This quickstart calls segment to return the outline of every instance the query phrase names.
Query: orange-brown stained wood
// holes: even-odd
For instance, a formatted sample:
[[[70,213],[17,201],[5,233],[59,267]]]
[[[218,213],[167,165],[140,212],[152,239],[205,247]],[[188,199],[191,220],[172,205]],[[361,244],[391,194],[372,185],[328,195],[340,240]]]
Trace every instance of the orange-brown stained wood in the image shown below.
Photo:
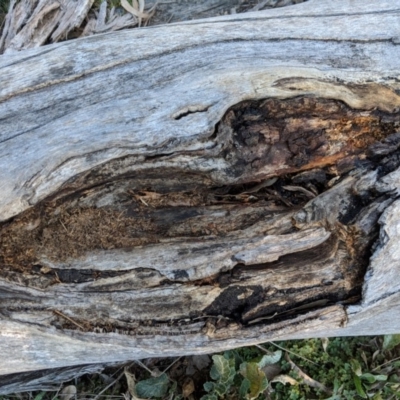
[[[223,141],[222,152],[215,158],[222,157],[229,167],[225,173],[238,183],[223,185],[213,184],[209,176],[185,174],[185,181],[196,180],[196,185],[178,187],[170,184],[176,177],[177,171],[164,168],[146,174],[132,175],[89,188],[80,177],[83,187],[68,195],[46,200],[2,226],[0,247],[1,277],[9,282],[43,290],[57,290],[58,285],[100,285],[90,290],[94,297],[88,303],[100,301],[102,290],[118,293],[122,290],[146,290],[157,287],[161,290],[171,285],[183,285],[171,300],[184,315],[204,319],[203,315],[219,316],[246,324],[277,322],[310,310],[341,302],[353,303],[359,300],[370,247],[376,235],[374,227],[364,235],[357,225],[357,218],[376,198],[362,199],[351,193],[351,179],[342,195],[346,197],[334,223],[316,219],[305,224],[298,224],[295,214],[315,199],[315,211],[318,216],[318,197],[326,191],[328,203],[337,201],[335,190],[329,194],[336,181],[366,161],[369,148],[396,132],[399,122],[399,113],[390,114],[375,110],[354,110],[340,101],[300,97],[287,100],[244,101],[228,110],[215,131],[215,141]],[[330,231],[330,239],[301,251],[289,249],[274,261],[262,263],[234,261],[231,270],[213,271],[212,261],[224,247],[238,246],[243,239],[282,235],[282,244],[288,234],[305,231],[314,224]],[[110,315],[106,319],[91,306],[78,305],[65,311],[62,297],[50,310],[53,323],[66,329],[106,332],[127,331],[129,335],[148,334],[141,328],[133,329],[125,320],[130,303],[117,302],[121,316]],[[160,252],[168,251],[169,245],[182,247],[167,263],[168,268],[177,266],[172,280],[157,262],[148,264],[147,256],[129,266],[133,256],[151,246],[159,246]],[[162,321],[169,300],[139,301],[134,314],[140,328],[147,319]],[[119,249],[128,256],[128,266],[113,268],[113,256],[108,255],[111,264],[100,270],[93,260],[87,264],[85,259]],[[198,257],[197,251],[203,252],[198,260],[202,265],[193,267],[208,273],[190,279],[184,267]],[[5,306],[10,313],[26,307],[24,298]],[[214,298],[209,304],[199,298],[212,290]],[[115,202],[99,206],[112,192]],[[190,244],[203,241],[205,245],[189,250]],[[377,215],[367,216],[376,224]],[[229,256],[227,262],[235,260],[235,256]],[[205,151],[202,157],[206,159],[210,156]]]
[[[252,166],[255,176],[263,172],[269,175],[279,175],[296,172],[313,168],[322,168],[347,159],[354,161],[365,158],[366,151],[370,145],[396,132],[400,119],[400,112],[386,113],[376,110],[355,110],[340,101],[308,97],[299,97],[286,100],[268,99],[264,101],[245,101],[232,107],[226,114],[220,126],[220,130],[227,129],[232,131],[232,152],[237,153],[235,158]]]
[[[238,184],[220,187],[207,186],[199,180],[197,189],[175,191],[169,187],[169,179],[176,177],[176,171],[160,170],[157,175],[164,177],[164,187],[158,191],[152,188],[152,177],[148,178],[144,187],[138,191],[135,175],[126,179],[132,188],[117,196],[119,201],[106,207],[79,205],[88,195],[86,190],[55,202],[44,202],[1,227],[0,261],[9,268],[23,271],[37,263],[43,255],[52,260],[63,260],[84,255],[87,251],[137,247],[159,242],[168,238],[211,236],[216,237],[244,229],[276,212],[284,212],[306,203],[311,198],[298,191],[290,192],[284,188],[293,186],[292,180],[299,172],[314,169],[320,170],[327,176],[320,183],[309,186],[312,182],[301,181],[306,193],[316,196],[328,188],[328,180],[354,168],[358,161],[365,158],[368,147],[395,132],[400,120],[400,113],[390,114],[375,110],[354,110],[342,102],[311,97],[298,97],[286,100],[270,99],[259,101],[244,101],[228,109],[217,129],[216,136],[218,141],[227,137],[221,131],[228,130],[230,135],[224,144],[225,149],[221,155],[232,164],[230,173],[237,177]],[[253,188],[258,187],[260,174],[278,177],[277,182],[253,192]],[[101,185],[89,190],[91,196],[105,187]],[[142,180],[147,177],[141,175],[137,178]]]

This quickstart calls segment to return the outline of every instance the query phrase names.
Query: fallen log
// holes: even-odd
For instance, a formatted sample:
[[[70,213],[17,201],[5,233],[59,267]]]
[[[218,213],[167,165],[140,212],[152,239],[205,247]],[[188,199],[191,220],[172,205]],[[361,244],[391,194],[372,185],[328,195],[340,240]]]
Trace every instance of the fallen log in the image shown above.
[[[311,1],[291,7],[95,36],[0,56],[0,266],[0,351],[8,361],[0,366],[1,383],[17,373],[144,358],[206,353],[278,339],[389,333],[400,331],[397,314],[400,310],[398,236],[399,206],[400,88],[399,73],[400,1]],[[9,384],[0,393],[14,392]]]

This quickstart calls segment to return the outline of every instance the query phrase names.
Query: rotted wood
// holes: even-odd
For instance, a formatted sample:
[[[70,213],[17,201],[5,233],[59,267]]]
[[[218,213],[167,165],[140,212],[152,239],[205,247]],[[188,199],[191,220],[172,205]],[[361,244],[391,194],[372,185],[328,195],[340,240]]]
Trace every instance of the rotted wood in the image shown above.
[[[0,57],[0,173],[2,190],[0,194],[0,350],[10,361],[0,367],[4,379],[10,374],[94,363],[107,363],[141,358],[205,353],[277,339],[385,333],[400,329],[396,316],[400,306],[397,253],[399,210],[400,85],[397,77],[399,68],[400,2],[337,1],[334,12],[330,1],[310,1],[293,7],[92,37]],[[169,38],[161,44],[158,37]]]

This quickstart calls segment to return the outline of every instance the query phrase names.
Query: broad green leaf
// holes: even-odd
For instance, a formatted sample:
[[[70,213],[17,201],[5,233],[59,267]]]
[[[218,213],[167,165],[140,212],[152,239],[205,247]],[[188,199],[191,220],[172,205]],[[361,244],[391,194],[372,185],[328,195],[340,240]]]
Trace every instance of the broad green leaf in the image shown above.
[[[203,385],[205,391],[208,392],[212,392],[214,390],[215,384],[216,383],[210,382],[205,382]]]
[[[149,398],[148,399],[156,397],[163,397],[167,393],[169,385],[169,380],[167,375],[164,373],[158,377],[154,378],[150,378],[146,380],[141,381],[136,384],[136,392],[139,397]]]
[[[246,378],[244,378],[241,384],[239,391],[239,396],[241,399],[245,399],[250,388],[250,381]]]
[[[215,393],[221,397],[222,397],[226,394],[228,389],[227,385],[226,385],[222,383],[217,383],[214,389]]]
[[[258,366],[261,368],[265,367],[267,365],[271,365],[276,363],[280,360],[282,355],[282,351],[280,350],[278,350],[273,353],[274,354],[268,355],[264,355],[258,363]]]
[[[220,376],[217,369],[215,365],[213,365],[210,370],[210,376],[212,379],[217,381],[220,377]]]
[[[376,379],[374,375],[370,373],[364,373],[359,376],[361,380],[365,380],[369,383],[373,383],[376,382]]]
[[[362,386],[362,384],[360,379],[358,376],[354,375],[353,378],[357,393],[358,393],[358,395],[365,399],[367,398],[367,396]]]
[[[394,334],[392,335],[385,335],[384,337],[383,346],[382,346],[384,351],[388,350],[389,351],[395,347],[400,344],[400,334]]]
[[[200,400],[218,400],[218,399],[217,395],[213,394],[207,394],[203,396],[202,396]]]
[[[236,371],[239,367],[242,362],[243,362],[243,358],[239,355],[237,351],[232,350],[232,351],[229,352],[231,356],[231,357],[234,361],[234,364],[231,365],[234,366],[235,370]]]
[[[225,359],[229,360],[235,357],[233,351],[225,351],[223,355]]]
[[[397,384],[400,383],[400,379],[397,374],[393,374],[389,376],[389,382]]]
[[[387,381],[388,379],[388,375],[374,375],[374,376],[377,382],[378,381]]]
[[[34,400],[42,400],[42,399],[46,393],[46,392],[43,391],[41,392],[35,396]]]
[[[361,375],[360,374],[360,378],[369,382],[370,383],[374,383],[377,381],[387,381],[388,377],[387,375],[374,375],[370,373],[365,373]]]
[[[235,361],[234,359],[230,360],[228,360],[223,356],[217,355],[213,355],[212,358],[214,362],[213,368],[214,367],[214,371],[212,367],[210,373],[211,376],[214,380],[218,380],[222,383],[226,383],[232,380],[233,379],[232,374],[231,367],[230,363],[234,365]],[[216,379],[215,376],[219,376]],[[235,369],[233,366],[233,370]],[[235,371],[232,372],[235,373]]]
[[[253,362],[247,363],[242,363],[240,367],[240,373],[246,378],[250,381],[250,393],[248,397],[250,400],[258,397],[268,386],[268,382],[264,372],[259,368],[258,364]]]
[[[360,363],[356,359],[352,359],[351,361],[350,359],[350,364],[352,369],[355,374],[355,375],[360,376],[362,373],[362,371]]]
[[[231,384],[233,381],[236,375],[236,369],[234,365],[235,365],[235,361],[233,358],[232,362],[233,360],[233,366],[230,367],[229,372],[229,380],[226,382],[229,384]]]

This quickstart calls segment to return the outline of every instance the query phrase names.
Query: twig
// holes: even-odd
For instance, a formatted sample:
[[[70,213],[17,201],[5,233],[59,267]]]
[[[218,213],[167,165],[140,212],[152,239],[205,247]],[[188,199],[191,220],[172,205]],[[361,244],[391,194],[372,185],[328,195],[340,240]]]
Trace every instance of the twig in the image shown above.
[[[164,373],[165,373],[178,361],[183,357],[181,356],[179,357],[170,364],[163,372]]]
[[[67,233],[68,236],[70,236],[70,234],[67,229],[63,222],[60,220],[60,222],[63,227]]]
[[[291,354],[302,359],[315,365],[318,366],[318,364],[304,357],[289,350],[280,346],[275,343],[271,341],[267,343],[269,343],[281,350]],[[268,350],[264,349],[265,352],[268,352],[266,351]]]
[[[152,371],[144,364],[139,360],[133,360],[148,372],[152,375],[150,376],[157,377],[157,375]]]
[[[52,310],[54,313],[62,317],[70,322],[84,331],[86,331],[85,327],[84,327],[72,319],[61,312],[57,310]]]
[[[371,372],[374,371],[375,371],[384,366],[391,363],[392,362],[400,359],[400,357],[396,357],[398,358],[395,358],[384,363],[374,368],[373,368]]]
[[[61,391],[63,384],[61,383],[55,395],[52,399],[53,400],[57,399],[58,396],[60,391]]]
[[[273,353],[264,348],[260,345],[256,344],[255,347],[256,347],[265,352],[265,353],[270,355],[273,354]]]
[[[313,387],[329,394],[333,394],[331,390],[321,383],[313,379],[308,375],[301,370],[290,358],[286,353],[285,357],[287,361],[288,361],[292,368],[298,375],[303,381],[306,384],[311,387]]]
[[[98,400],[99,397],[107,390],[115,384],[123,377],[125,372],[123,371],[118,377],[103,389],[91,400]]]

